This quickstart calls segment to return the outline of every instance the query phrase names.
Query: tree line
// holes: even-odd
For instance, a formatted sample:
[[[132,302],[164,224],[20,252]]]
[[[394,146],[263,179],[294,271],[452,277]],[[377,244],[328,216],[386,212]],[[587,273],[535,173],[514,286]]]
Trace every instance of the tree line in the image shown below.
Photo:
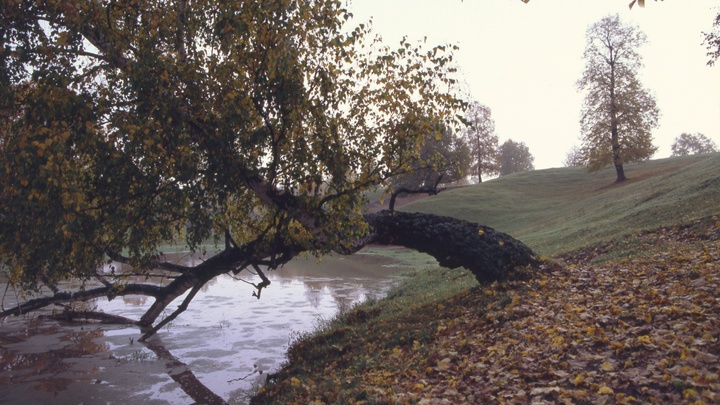
[[[441,183],[445,184],[473,179],[479,183],[485,178],[493,176],[501,176],[533,170],[534,157],[523,142],[516,142],[510,139],[499,145],[498,136],[495,132],[495,127],[490,108],[478,102],[471,102],[464,116],[466,126],[457,133],[450,129],[443,127],[429,133],[420,143],[416,159],[410,167],[409,172],[395,178],[390,183],[397,189],[425,189]]]

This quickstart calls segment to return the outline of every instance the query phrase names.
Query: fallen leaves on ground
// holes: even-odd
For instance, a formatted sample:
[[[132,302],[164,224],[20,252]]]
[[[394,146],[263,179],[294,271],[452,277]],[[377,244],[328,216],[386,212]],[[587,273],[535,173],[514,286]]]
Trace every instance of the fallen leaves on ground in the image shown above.
[[[393,319],[372,319],[378,314],[365,314],[362,321],[303,342],[291,350],[289,366],[254,400],[259,403],[282,399],[282,403],[391,403],[396,404],[519,403],[618,404],[655,403],[720,404],[720,220],[714,216],[686,226],[644,232],[625,239],[555,258],[560,266],[534,274],[529,279],[470,289],[452,298],[409,310],[407,314]]]

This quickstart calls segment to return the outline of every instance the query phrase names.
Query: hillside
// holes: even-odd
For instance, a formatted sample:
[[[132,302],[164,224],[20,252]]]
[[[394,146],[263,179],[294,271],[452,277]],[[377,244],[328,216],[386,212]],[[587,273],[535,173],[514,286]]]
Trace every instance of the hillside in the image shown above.
[[[628,181],[614,185],[615,174],[613,167],[592,174],[581,168],[555,168],[505,176],[477,185],[451,190],[401,206],[400,210],[432,213],[454,217],[484,224],[516,237],[541,254],[553,254],[564,252],[647,228],[654,228],[687,222],[691,219],[717,213],[720,202],[720,153],[700,156],[679,157],[656,160],[626,166]]]
[[[430,267],[412,269],[386,299],[352,307],[335,320],[322,324],[317,332],[297,338],[289,349],[287,366],[268,378],[269,383],[251,401],[255,404],[476,404],[498,403],[521,404],[667,404],[720,404],[720,194],[720,154],[696,157],[665,159],[627,167],[630,182],[614,186],[612,171],[589,174],[579,169],[553,169],[515,175],[416,201],[402,209],[427,211],[481,222],[512,234],[553,258],[546,267],[521,270],[518,279],[479,286],[467,271]]]

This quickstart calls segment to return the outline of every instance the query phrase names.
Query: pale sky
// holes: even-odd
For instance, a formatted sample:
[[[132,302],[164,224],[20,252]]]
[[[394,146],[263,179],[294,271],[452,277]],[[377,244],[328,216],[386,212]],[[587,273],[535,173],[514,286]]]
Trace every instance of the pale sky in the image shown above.
[[[720,146],[720,61],[713,67],[708,67],[702,32],[709,32],[720,7],[719,0],[667,0],[659,2],[647,0],[645,8],[628,8],[629,0],[532,0],[527,4],[517,0],[351,0],[348,5],[356,24],[372,19],[373,31],[382,36],[384,42],[394,48],[405,34],[411,41],[427,39],[428,46],[448,43],[460,45],[454,58],[460,70],[458,76],[472,99],[490,107],[501,143],[509,138],[526,144],[535,158],[535,169],[559,167],[572,146],[581,144],[579,120],[583,96],[577,92],[576,84],[584,68],[583,53],[587,27],[608,15],[618,13],[623,21],[639,27],[648,36],[648,43],[639,49],[645,66],[640,73],[641,83],[654,94],[661,114],[659,127],[653,131],[654,143],[659,149],[654,158],[669,157],[673,140],[683,132],[703,133]]]

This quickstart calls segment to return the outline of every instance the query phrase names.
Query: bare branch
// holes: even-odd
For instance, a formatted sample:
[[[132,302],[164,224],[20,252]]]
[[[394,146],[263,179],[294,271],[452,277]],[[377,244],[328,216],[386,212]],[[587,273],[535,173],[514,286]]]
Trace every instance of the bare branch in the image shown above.
[[[261,278],[262,282],[257,284],[253,284],[257,290],[257,292],[253,292],[253,296],[260,300],[262,289],[270,285],[271,283],[270,281],[262,271],[256,264],[254,264],[252,265],[259,277]]]
[[[399,188],[392,193],[389,205],[389,209],[392,213],[394,210],[395,202],[398,195],[403,193],[408,194],[419,194],[426,193],[430,196],[431,195],[436,195],[440,192],[445,190],[445,188],[439,189],[437,187],[442,179],[443,175],[441,174],[437,179],[435,183],[431,186],[418,189]]]

